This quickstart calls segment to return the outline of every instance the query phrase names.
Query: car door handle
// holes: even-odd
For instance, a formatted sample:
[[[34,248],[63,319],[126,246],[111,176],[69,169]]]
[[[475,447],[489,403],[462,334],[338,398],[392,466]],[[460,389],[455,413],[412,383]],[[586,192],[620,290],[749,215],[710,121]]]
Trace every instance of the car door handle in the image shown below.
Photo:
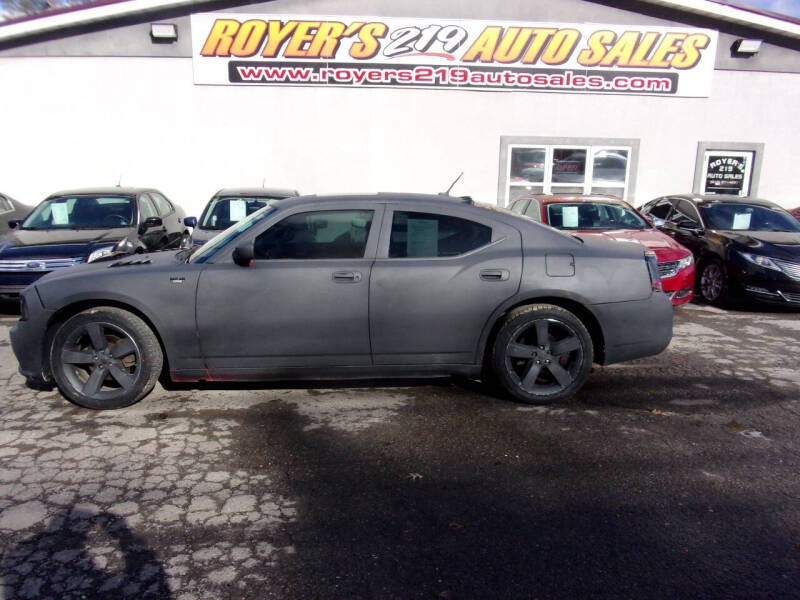
[[[333,278],[334,282],[341,283],[356,283],[360,282],[362,278],[362,274],[360,272],[350,271],[339,271],[333,273]]]
[[[510,272],[505,269],[485,269],[480,271],[480,278],[485,281],[504,281],[508,280],[510,276]]]

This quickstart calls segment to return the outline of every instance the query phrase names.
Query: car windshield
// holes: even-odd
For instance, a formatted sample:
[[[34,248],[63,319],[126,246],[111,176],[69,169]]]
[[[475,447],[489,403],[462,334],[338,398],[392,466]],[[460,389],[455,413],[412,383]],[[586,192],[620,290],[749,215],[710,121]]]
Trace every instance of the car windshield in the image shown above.
[[[226,196],[222,197],[216,197],[211,200],[203,212],[199,225],[200,228],[210,230],[224,230],[260,209],[280,199],[273,197],[259,197]]]
[[[783,231],[800,232],[800,223],[787,212],[782,209],[750,204],[713,202],[699,205],[700,212],[707,226],[712,229],[739,231]]]
[[[547,205],[547,221],[549,225],[558,229],[571,230],[592,230],[647,229],[651,226],[634,211],[625,205],[613,203],[591,202],[580,202],[576,203],[553,203]]]
[[[134,220],[134,199],[129,196],[107,195],[82,195],[78,196],[61,196],[48,199],[41,203],[23,222],[21,229],[107,229],[123,227],[130,227]]]
[[[192,251],[188,256],[187,261],[194,263],[203,263],[215,254],[219,249],[263,219],[277,210],[275,207],[267,206],[248,216],[239,222],[218,234],[202,246]]]

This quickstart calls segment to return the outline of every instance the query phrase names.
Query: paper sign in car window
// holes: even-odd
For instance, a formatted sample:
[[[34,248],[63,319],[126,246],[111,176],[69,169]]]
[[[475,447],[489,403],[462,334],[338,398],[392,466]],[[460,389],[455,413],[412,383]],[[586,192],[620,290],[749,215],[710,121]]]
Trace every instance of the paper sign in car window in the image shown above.
[[[229,216],[231,222],[238,222],[246,217],[246,213],[247,205],[245,200],[231,200],[229,204]]]
[[[750,227],[751,217],[751,213],[735,213],[734,215],[732,229],[735,230],[748,230]]]
[[[578,228],[578,211],[579,207],[575,206],[563,206],[562,209],[562,226],[566,228]]]
[[[69,223],[68,209],[66,203],[54,203],[51,205],[52,221],[52,225],[65,225]]]
[[[438,220],[434,219],[415,219],[409,218],[407,224],[407,257],[433,257],[438,256]]]

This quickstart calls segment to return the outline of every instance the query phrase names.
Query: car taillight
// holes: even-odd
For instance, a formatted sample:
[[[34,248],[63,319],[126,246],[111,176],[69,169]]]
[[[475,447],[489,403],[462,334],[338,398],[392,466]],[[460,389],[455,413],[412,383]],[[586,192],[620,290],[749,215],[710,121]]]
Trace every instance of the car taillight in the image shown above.
[[[652,285],[652,291],[663,291],[662,283],[658,268],[657,258],[655,252],[649,250],[645,252],[645,258],[650,276]]]

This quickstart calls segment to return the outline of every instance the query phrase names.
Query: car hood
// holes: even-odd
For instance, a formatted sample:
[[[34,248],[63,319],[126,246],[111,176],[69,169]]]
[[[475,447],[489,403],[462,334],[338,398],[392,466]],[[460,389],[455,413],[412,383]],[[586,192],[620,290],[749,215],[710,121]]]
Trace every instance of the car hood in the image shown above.
[[[655,252],[659,262],[674,260],[687,256],[692,253],[685,247],[666,234],[653,228],[641,230],[628,229],[601,231],[579,231],[578,234],[582,237],[587,237],[612,240],[620,242],[631,242],[638,243]]]
[[[132,233],[132,228],[112,228],[114,229],[58,230],[13,230],[0,238],[0,259],[12,259],[29,257],[42,258],[51,258],[79,256],[87,254],[98,247],[112,245]]]
[[[192,240],[195,245],[200,245],[205,243],[223,231],[222,229],[203,229],[199,227],[193,230],[192,235]]]
[[[800,261],[800,232],[747,231],[749,232],[715,230],[713,233],[726,239],[746,249],[756,253],[792,261]]]
[[[66,269],[58,269],[47,274],[38,281],[48,283],[70,279],[84,277],[90,274],[98,274],[111,271],[118,272],[129,272],[134,270],[138,272],[144,272],[148,270],[156,270],[168,265],[183,264],[177,261],[176,255],[183,250],[173,250],[139,254],[132,254],[115,257],[91,263],[80,264]]]

